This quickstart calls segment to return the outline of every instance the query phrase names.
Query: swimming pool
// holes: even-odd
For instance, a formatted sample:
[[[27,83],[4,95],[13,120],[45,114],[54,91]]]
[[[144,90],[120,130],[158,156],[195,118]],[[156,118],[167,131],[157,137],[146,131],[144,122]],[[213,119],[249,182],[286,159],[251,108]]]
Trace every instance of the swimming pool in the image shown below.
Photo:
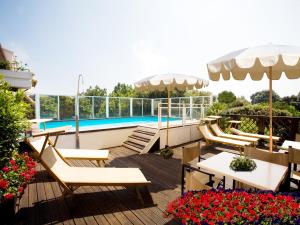
[[[148,116],[146,117],[135,117],[115,118],[101,119],[97,119],[79,120],[79,126],[80,130],[94,129],[99,128],[107,128],[123,126],[132,126],[146,124],[153,123],[157,123],[158,121],[158,117],[152,116]],[[75,124],[75,120],[68,120],[64,121],[54,121],[46,122],[46,128],[53,128],[65,126],[72,126],[72,130],[74,130],[76,125]],[[170,118],[170,121],[180,120],[178,118]],[[166,122],[167,118],[162,117],[162,122]],[[43,129],[43,124],[41,123],[39,128]]]

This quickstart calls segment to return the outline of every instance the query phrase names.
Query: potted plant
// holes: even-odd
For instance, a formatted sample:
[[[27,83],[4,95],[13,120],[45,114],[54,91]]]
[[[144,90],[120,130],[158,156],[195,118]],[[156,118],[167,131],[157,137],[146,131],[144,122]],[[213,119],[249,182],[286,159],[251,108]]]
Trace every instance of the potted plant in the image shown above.
[[[166,148],[161,150],[160,153],[160,155],[162,155],[164,159],[168,159],[172,157],[174,153],[172,149],[168,146],[166,146]]]
[[[254,192],[256,191],[232,190],[216,190],[212,189],[195,192],[187,192],[184,195],[169,203],[164,213],[164,217],[172,217],[181,220],[183,224],[192,225],[201,224],[206,224],[210,225],[217,224],[300,224],[300,200],[288,195],[268,191],[262,192],[263,191]]]
[[[254,160],[251,159],[243,155],[237,157],[235,157],[230,164],[230,168],[235,171],[253,171],[257,166]]]
[[[36,164],[33,160],[28,154],[27,152],[20,154],[15,151],[12,157],[3,167],[0,172],[0,217],[2,221],[10,221],[13,217],[15,213],[15,207],[16,199],[21,197],[27,185],[35,174],[36,173],[35,168]]]

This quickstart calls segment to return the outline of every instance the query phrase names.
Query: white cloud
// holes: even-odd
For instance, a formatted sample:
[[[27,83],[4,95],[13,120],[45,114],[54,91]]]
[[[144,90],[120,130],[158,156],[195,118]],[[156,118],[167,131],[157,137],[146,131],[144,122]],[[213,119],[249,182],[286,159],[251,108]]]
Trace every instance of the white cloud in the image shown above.
[[[139,41],[133,48],[135,57],[138,62],[138,67],[140,68],[140,72],[146,75],[149,75],[159,73],[167,67],[168,62],[167,58],[158,51],[158,49],[154,48],[149,42],[143,41]]]

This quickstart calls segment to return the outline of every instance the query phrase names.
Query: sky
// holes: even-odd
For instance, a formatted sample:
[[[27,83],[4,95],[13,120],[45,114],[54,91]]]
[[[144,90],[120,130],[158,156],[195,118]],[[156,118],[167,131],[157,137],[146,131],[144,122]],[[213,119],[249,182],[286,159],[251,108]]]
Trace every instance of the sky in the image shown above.
[[[7,48],[14,51],[20,61],[28,64],[30,69],[35,73],[38,83],[35,91],[42,94],[50,94],[71,95],[76,93],[78,75],[83,73],[84,79],[83,89],[96,85],[111,91],[118,82],[131,84],[147,76],[168,73],[179,73],[197,76],[209,80],[205,64],[232,51],[248,47],[272,43],[300,46],[300,0],[211,0],[207,1],[191,0],[53,0],[0,0],[0,43]],[[217,82],[210,81],[209,87],[203,90],[217,94],[224,90],[230,90],[238,96],[243,96],[249,99],[250,95],[257,91],[268,89],[268,80],[253,81],[249,78],[243,81],[230,80],[226,81],[221,80]],[[284,75],[280,80],[273,82],[273,88],[281,96],[296,94],[300,91],[300,80],[289,80]]]

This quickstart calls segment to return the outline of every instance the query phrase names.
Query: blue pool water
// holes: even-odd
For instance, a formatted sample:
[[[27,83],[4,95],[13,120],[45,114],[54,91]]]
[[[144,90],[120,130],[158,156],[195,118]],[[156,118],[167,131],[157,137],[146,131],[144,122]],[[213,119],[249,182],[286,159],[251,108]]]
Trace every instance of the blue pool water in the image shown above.
[[[82,130],[82,128],[98,128],[118,126],[134,125],[138,125],[150,123],[157,123],[158,119],[157,117],[153,116],[149,116],[147,117],[134,117],[118,118],[100,119],[96,119],[80,120],[79,123],[80,130]],[[68,120],[64,121],[54,121],[46,122],[46,128],[53,128],[65,126],[72,126],[72,128],[75,128],[75,120]],[[170,118],[170,121],[179,120],[176,118]],[[162,122],[164,122],[168,119],[162,117]],[[41,123],[39,128],[43,129],[43,123]]]

